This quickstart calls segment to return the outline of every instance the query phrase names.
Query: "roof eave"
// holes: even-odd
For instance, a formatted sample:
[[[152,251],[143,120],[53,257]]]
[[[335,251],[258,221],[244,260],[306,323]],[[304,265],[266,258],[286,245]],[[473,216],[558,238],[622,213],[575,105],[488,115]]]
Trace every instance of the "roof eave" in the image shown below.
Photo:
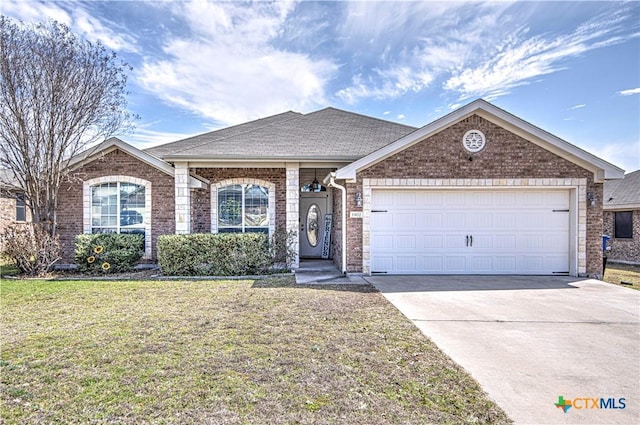
[[[534,143],[594,173],[594,181],[599,182],[624,178],[624,170],[585,151],[505,111],[482,99],[478,99],[438,119],[384,147],[338,170],[336,174],[336,179],[355,180],[357,172],[373,165],[389,157],[414,144],[418,143],[456,123],[474,114],[500,125]]]

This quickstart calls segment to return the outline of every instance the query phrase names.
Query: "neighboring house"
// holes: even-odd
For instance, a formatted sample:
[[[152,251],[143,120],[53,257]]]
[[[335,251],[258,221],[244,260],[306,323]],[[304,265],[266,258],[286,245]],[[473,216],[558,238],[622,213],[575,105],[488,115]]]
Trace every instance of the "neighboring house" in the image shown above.
[[[421,128],[415,128],[331,108],[305,114],[289,112],[181,140],[142,151],[114,138],[72,159],[73,181],[60,191],[58,231],[65,245],[65,258],[72,261],[74,236],[84,232],[143,232],[146,236],[145,258],[155,260],[157,236],[172,233],[259,231],[272,234],[277,230],[298,232],[298,258],[322,256],[325,216],[332,213],[330,246],[333,260],[344,272],[371,274],[600,274],[602,269],[603,181],[622,178],[624,171],[482,100],[477,100]]]
[[[606,181],[604,187],[604,234],[611,237],[609,241],[610,250],[607,254],[609,260],[635,263],[640,264],[640,170],[625,175],[624,180]]]
[[[13,179],[5,168],[0,171],[0,235],[10,224],[17,223],[22,223],[30,221],[30,213],[26,205],[24,193],[13,184]]]

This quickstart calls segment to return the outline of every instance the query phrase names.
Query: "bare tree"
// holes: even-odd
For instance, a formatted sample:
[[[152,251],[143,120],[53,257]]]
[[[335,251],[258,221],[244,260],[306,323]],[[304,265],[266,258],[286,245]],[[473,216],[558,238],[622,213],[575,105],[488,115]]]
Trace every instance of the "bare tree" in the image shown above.
[[[30,209],[34,223],[42,223],[51,235],[55,235],[58,192],[67,175],[69,159],[93,143],[103,140],[130,126],[132,119],[126,108],[126,72],[131,69],[100,43],[93,43],[75,36],[65,25],[52,21],[46,24],[28,25],[13,22],[8,17],[0,16],[0,168],[5,168],[13,182],[8,182],[25,193],[26,206]]]

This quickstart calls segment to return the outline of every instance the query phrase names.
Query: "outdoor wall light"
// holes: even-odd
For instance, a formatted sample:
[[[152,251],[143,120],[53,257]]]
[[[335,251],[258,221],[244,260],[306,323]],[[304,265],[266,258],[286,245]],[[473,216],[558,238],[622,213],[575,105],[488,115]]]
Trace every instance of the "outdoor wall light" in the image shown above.
[[[592,192],[588,192],[587,195],[587,201],[588,201],[590,206],[593,207],[595,207],[597,198],[595,194]]]
[[[356,192],[355,197],[355,199],[356,207],[361,208],[363,205],[363,200],[361,192]]]

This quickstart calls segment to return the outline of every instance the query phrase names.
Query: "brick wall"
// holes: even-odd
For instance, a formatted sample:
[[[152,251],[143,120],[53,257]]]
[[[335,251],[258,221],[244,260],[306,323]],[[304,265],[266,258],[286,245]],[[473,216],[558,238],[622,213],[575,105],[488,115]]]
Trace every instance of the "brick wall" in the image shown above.
[[[16,216],[16,199],[8,194],[5,194],[4,192],[0,194],[0,232],[4,232],[5,229],[11,224],[15,222]]]
[[[621,239],[615,238],[614,224],[615,218],[615,213],[607,210],[604,214],[604,234],[611,236],[609,243],[611,249],[607,255],[610,260],[617,260],[631,262],[640,263],[640,210],[634,210],[632,219],[633,223],[633,239]]]
[[[347,185],[347,196],[348,212],[362,210],[355,207],[354,193],[361,191],[363,178],[444,179],[493,179],[536,178],[587,178],[587,191],[595,193],[599,204],[594,208],[587,208],[587,274],[601,274],[602,255],[600,248],[602,228],[602,184],[594,183],[592,173],[476,115],[474,115],[358,173],[356,183]],[[348,272],[362,272],[362,219],[348,219],[349,233],[347,242],[348,248]],[[462,145],[462,138],[467,130],[479,129],[485,134],[487,141],[485,148],[480,152],[472,154],[466,151]]]
[[[267,181],[275,184],[276,190],[276,229],[281,230],[286,229],[286,168],[197,168],[195,171],[197,175],[209,180],[212,185],[221,181],[234,178],[253,178]],[[210,189],[204,191],[199,191],[198,197],[196,202],[197,206],[192,212],[192,229],[205,229],[204,232],[209,232],[211,228],[211,224],[210,220],[211,214]]]
[[[124,175],[149,180],[152,184],[152,216],[151,220],[152,234],[152,260],[156,258],[157,239],[159,235],[175,233],[175,221],[174,200],[175,190],[173,177],[119,150],[115,150],[74,171],[70,176],[69,182],[63,184],[59,193],[58,210],[58,233],[63,244],[63,262],[73,262],[75,236],[83,232],[83,181],[99,177],[107,176]]]

